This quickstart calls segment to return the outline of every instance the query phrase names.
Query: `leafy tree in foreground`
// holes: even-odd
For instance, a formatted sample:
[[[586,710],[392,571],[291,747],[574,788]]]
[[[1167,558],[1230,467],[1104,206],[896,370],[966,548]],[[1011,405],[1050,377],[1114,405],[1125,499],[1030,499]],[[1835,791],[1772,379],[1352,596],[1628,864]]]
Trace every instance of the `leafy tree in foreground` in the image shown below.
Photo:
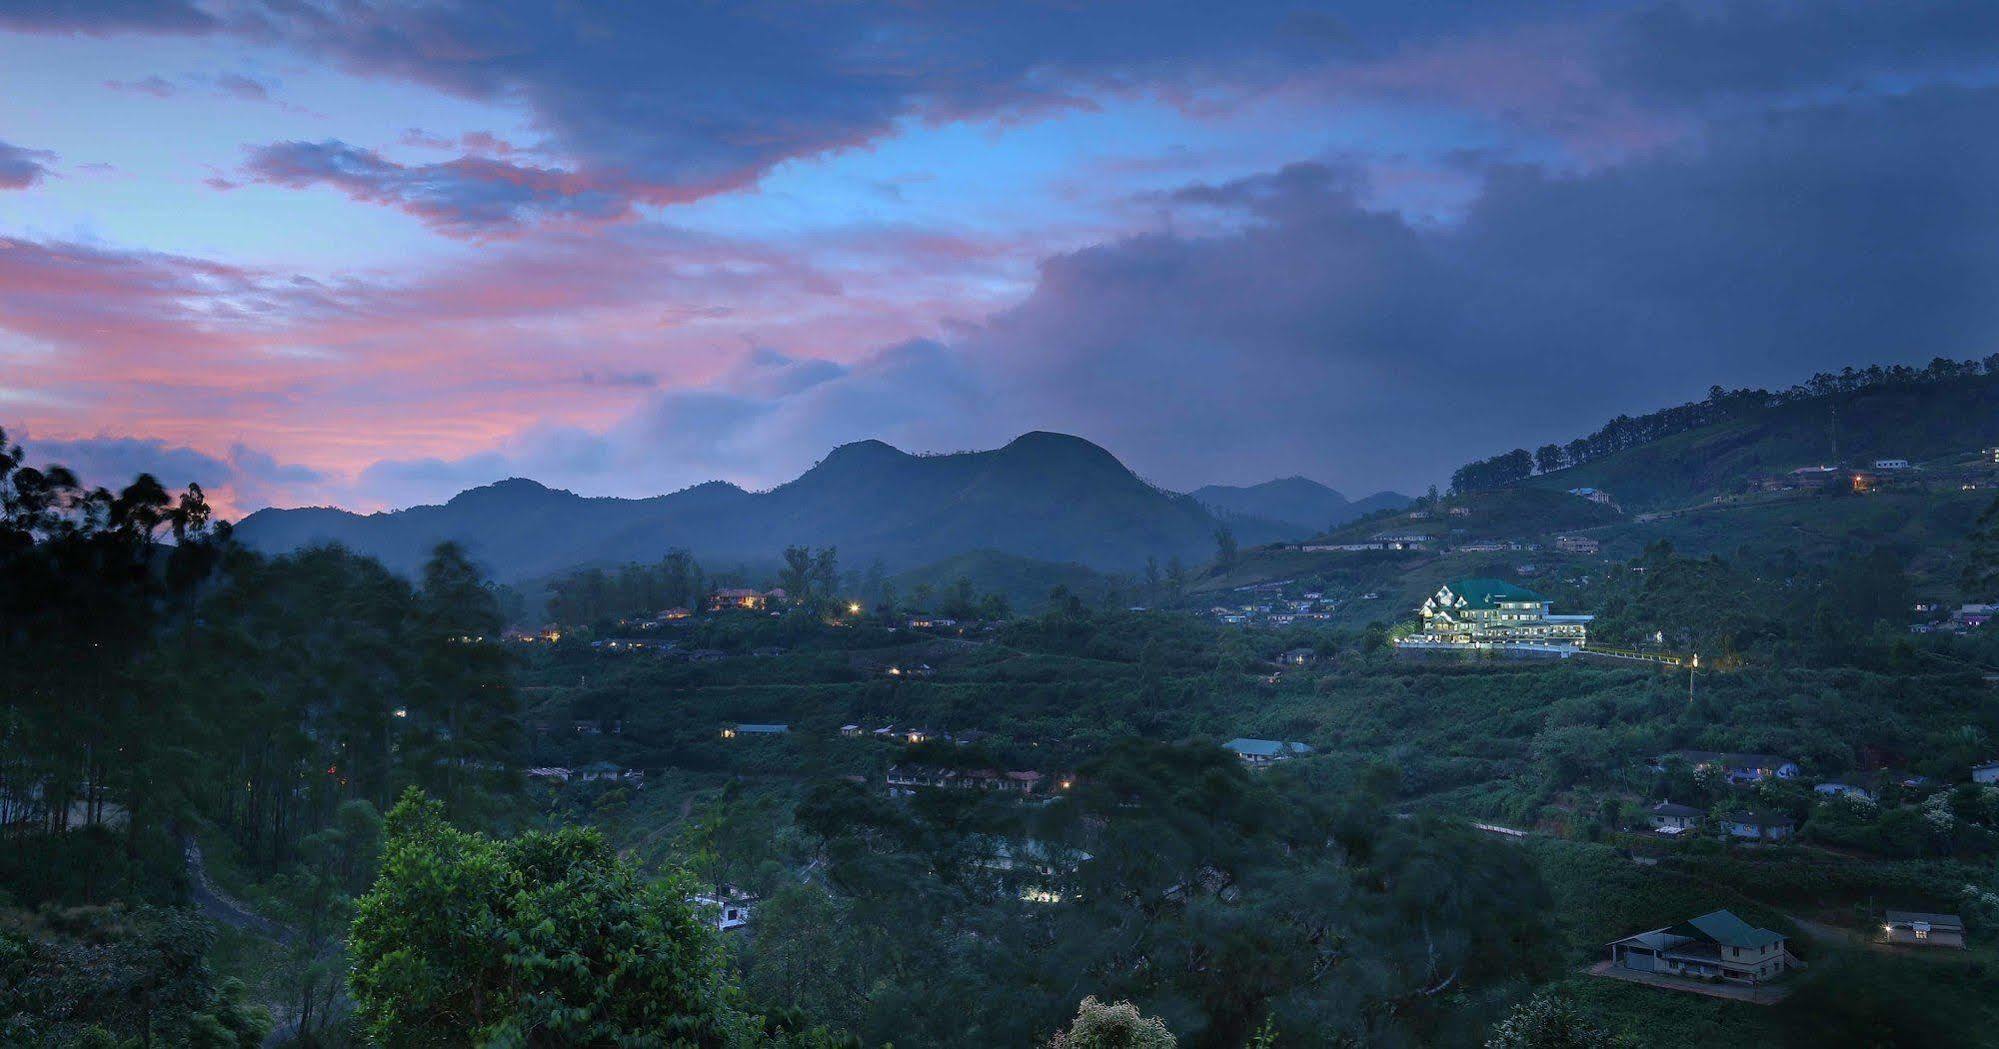
[[[1611,1035],[1595,1025],[1566,999],[1551,993],[1541,993],[1517,1007],[1508,1017],[1495,1025],[1485,1045],[1487,1049],[1609,1049],[1616,1044]]]
[[[1057,1033],[1049,1044],[1051,1049],[1172,1049],[1178,1042],[1160,1019],[1143,1015],[1131,1002],[1105,1004],[1090,996],[1082,1000],[1075,1018],[1068,1029]]]
[[[350,986],[363,1027],[384,1046],[719,1046],[741,1044],[757,1037],[756,1020],[733,1005],[734,991],[722,975],[713,934],[683,901],[678,885],[647,881],[593,830],[571,828],[501,840],[457,830],[444,819],[442,805],[413,790],[407,793],[387,818],[381,875],[360,902],[350,941]]]

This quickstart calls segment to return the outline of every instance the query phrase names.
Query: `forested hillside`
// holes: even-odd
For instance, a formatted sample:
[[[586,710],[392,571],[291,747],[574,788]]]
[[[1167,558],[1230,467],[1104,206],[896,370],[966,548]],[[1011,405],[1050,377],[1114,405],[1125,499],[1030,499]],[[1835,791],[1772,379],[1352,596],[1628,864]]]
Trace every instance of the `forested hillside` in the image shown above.
[[[1305,534],[1313,534],[1380,510],[1398,508],[1409,503],[1410,498],[1394,492],[1379,492],[1358,500],[1350,500],[1340,493],[1305,477],[1293,476],[1249,486],[1210,485],[1194,490],[1191,496],[1215,512],[1230,516],[1277,522],[1299,529]]]
[[[1947,460],[1999,445],[1999,356],[1973,361],[1937,360],[1926,368],[1874,367],[1821,374],[1783,391],[1713,389],[1708,399],[1636,417],[1618,417],[1591,435],[1530,452],[1524,449],[1468,465],[1453,478],[1453,489],[1470,491],[1523,482],[1558,488],[1594,487],[1611,491],[1628,510],[1678,506],[1716,494],[1738,492],[1750,478],[1817,465],[1867,467],[1877,459]]]
[[[1877,1044],[1986,1045],[1999,1025],[1999,789],[1968,778],[1999,746],[1999,632],[1942,628],[1941,598],[1975,600],[1999,584],[1999,507],[1985,489],[1898,487],[1793,492],[1650,518],[1532,483],[1435,496],[1334,530],[1353,550],[1241,545],[1223,528],[1198,550],[1111,573],[982,549],[900,572],[831,544],[787,544],[765,566],[717,566],[688,550],[552,576],[536,604],[483,578],[468,551],[442,543],[407,578],[360,552],[318,545],[275,556],[247,549],[211,519],[199,488],[92,491],[9,450],[0,462],[0,684],[8,695],[0,769],[7,849],[0,877],[0,1041],[58,1045],[640,1044],[675,1037],[713,1046],[1020,1046],[1109,1027],[1205,1049],[1255,1044],[1471,1045],[1546,1025],[1640,1045],[1670,1026],[1691,1041],[1832,1044],[1861,1029]],[[1774,1007],[1711,1000],[1579,974],[1611,939],[1721,908],[1789,937],[1803,968]],[[1417,658],[1393,644],[1438,584],[1469,575],[1530,580],[1560,610],[1590,612],[1599,645],[1686,662]],[[1868,946],[1882,905],[1961,913],[1976,941],[1962,956],[1907,957]],[[922,472],[925,460],[862,447],[789,499],[888,498],[858,486],[885,465]],[[1798,775],[1741,783],[1665,755],[1687,750],[1781,755]],[[1797,829],[1780,842],[1739,843],[1726,820],[1749,808]],[[1707,814],[1692,834],[1662,837],[1646,820],[1662,800]],[[1224,623],[1216,607],[1333,610]],[[1290,756],[1265,765],[1226,748],[1266,743]],[[1399,551],[1364,540],[1420,532],[1432,538]],[[1555,547],[1553,535],[1595,538],[1602,548]]]

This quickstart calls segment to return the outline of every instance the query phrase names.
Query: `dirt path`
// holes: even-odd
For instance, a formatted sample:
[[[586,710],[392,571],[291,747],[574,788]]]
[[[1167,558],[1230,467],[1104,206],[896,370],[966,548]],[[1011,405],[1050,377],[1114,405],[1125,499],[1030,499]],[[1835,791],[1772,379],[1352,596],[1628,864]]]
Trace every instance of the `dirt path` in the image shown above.
[[[259,915],[215,886],[206,868],[199,845],[190,838],[183,841],[183,850],[191,885],[190,894],[193,902],[203,915],[219,923],[288,945],[295,935],[289,927]]]

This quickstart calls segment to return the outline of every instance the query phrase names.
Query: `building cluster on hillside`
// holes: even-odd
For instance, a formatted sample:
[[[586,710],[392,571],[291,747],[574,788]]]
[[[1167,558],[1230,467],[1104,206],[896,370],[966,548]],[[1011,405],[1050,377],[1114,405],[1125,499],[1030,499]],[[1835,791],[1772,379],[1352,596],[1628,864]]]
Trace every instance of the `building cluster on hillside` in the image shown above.
[[[789,594],[782,588],[763,590],[736,587],[719,589],[709,595],[706,605],[710,612],[733,611],[761,611],[781,607],[789,602]]]
[[[1323,591],[1302,586],[1295,580],[1280,580],[1236,587],[1230,594],[1235,603],[1217,603],[1206,610],[1206,615],[1218,622],[1234,625],[1280,627],[1328,621],[1340,606],[1339,600],[1328,598]]]
[[[560,784],[577,783],[617,783],[640,788],[644,786],[646,775],[642,770],[625,768],[609,762],[596,762],[574,769],[563,767],[536,767],[527,769],[525,774],[528,779]]]
[[[961,769],[929,765],[904,763],[890,767],[885,774],[885,782],[891,796],[909,796],[921,789],[940,789],[1014,793],[1022,795],[1047,795],[1071,789],[1076,781],[1071,774],[1050,776],[1036,770],[1004,770],[996,768]]]
[[[1877,456],[1834,465],[1812,464],[1777,473],[1753,475],[1745,479],[1745,487],[1749,493],[1786,493],[1813,494],[1830,488],[1862,494],[1885,490],[1980,490],[1999,480],[1993,469],[1999,462],[1993,459],[1990,448],[1917,464],[1901,456]],[[1731,501],[1731,496],[1719,496],[1716,501]]]
[[[1798,831],[1798,821],[1789,814],[1757,807],[1746,800],[1729,801],[1710,810],[1667,799],[1646,808],[1643,822],[1659,836],[1677,838],[1706,830],[1733,841],[1776,842],[1791,838]],[[1752,790],[1762,783],[1801,780],[1805,775],[1796,760],[1776,754],[1695,750],[1676,750],[1650,760],[1646,767],[1656,775],[1664,775],[1679,765],[1709,779],[1711,786],[1735,791],[1739,800],[1753,797]],[[1862,805],[1879,804],[1883,785],[1919,792],[1936,786],[1927,775],[1882,770],[1815,782],[1811,791],[1818,799],[1850,799]],[[1999,760],[1973,765],[1967,772],[1972,783],[1999,784]]]
[[[1587,627],[1594,617],[1586,614],[1553,614],[1551,600],[1534,591],[1502,580],[1486,578],[1452,580],[1426,599],[1420,609],[1421,633],[1398,639],[1397,644],[1408,649],[1576,649],[1587,642]]]
[[[1941,619],[1930,619],[1910,625],[1912,633],[1948,633],[1961,634],[1986,627],[1995,617],[1999,617],[1999,604],[1987,602],[1972,602],[1963,604]],[[1935,605],[1919,604],[1915,610],[1918,614],[1936,615],[1939,610]]]
[[[986,740],[990,734],[982,730],[934,731],[926,727],[897,725],[892,723],[870,728],[860,723],[848,723],[839,728],[840,735],[845,738],[873,739],[877,741],[908,745],[927,743],[950,743],[962,746],[970,746]]]

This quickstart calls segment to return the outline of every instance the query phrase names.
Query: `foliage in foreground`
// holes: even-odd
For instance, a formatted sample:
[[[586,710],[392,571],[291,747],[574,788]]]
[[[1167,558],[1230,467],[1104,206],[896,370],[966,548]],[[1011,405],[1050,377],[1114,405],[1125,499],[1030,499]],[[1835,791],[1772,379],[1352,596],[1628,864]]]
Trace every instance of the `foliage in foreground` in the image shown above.
[[[1101,1003],[1093,995],[1084,998],[1070,1027],[1056,1034],[1049,1044],[1050,1049],[1174,1049],[1178,1042],[1160,1019],[1142,1014],[1137,1007],[1128,1002],[1109,1004]]]
[[[349,947],[356,961],[349,983],[364,1027],[378,1043],[391,1046],[732,1045],[751,1040],[757,1021],[737,1007],[719,962],[714,936],[670,883],[649,881],[616,855],[597,831],[575,828],[498,840],[453,828],[444,818],[442,805],[411,790],[389,815],[380,878],[359,904]]]

